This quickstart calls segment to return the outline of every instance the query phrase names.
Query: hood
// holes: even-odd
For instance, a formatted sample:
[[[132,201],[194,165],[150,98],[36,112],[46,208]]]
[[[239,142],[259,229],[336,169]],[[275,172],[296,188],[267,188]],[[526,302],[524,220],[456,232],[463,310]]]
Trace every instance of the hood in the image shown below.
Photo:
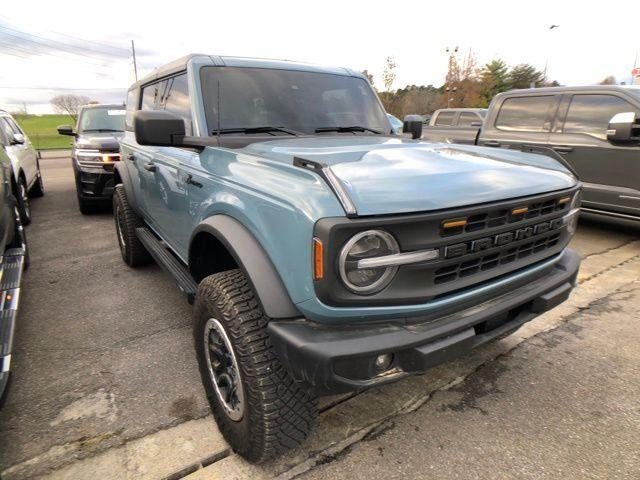
[[[75,144],[76,148],[104,150],[111,151],[119,149],[119,141],[123,136],[125,132],[96,132],[94,133],[81,133],[76,139]]]
[[[531,195],[569,188],[577,183],[576,178],[561,164],[551,157],[512,150],[451,144],[421,143],[399,138],[354,135],[343,138],[302,138],[254,143],[244,148],[247,153],[291,164],[294,156],[327,164],[344,185],[356,206],[358,215],[373,215],[418,212],[457,207]]]

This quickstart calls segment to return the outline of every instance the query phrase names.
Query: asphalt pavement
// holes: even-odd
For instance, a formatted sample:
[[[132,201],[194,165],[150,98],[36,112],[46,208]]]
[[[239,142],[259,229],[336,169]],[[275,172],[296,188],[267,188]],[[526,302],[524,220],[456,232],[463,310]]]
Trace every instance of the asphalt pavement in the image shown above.
[[[623,224],[583,220],[571,245],[584,257],[580,285],[569,302],[523,328],[520,333],[426,374],[358,395],[324,399],[317,430],[303,446],[264,467],[250,466],[227,448],[211,418],[198,375],[191,339],[191,306],[156,265],[131,270],[121,261],[110,211],[84,217],[77,209],[70,159],[52,158],[41,161],[47,194],[32,202],[34,221],[28,230],[32,266],[26,274],[15,344],[12,382],[6,404],[0,412],[0,473],[4,480],[32,478],[42,474],[51,479],[84,478],[200,478],[291,478],[302,474],[315,478],[370,477],[445,478],[640,478],[638,453],[640,406],[638,336],[640,296],[636,282],[640,268],[640,228]]]

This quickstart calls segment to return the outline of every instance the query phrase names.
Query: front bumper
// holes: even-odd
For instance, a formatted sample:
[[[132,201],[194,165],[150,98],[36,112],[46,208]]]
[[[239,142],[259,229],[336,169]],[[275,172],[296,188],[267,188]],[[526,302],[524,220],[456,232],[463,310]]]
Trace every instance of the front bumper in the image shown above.
[[[112,197],[115,186],[114,181],[114,173],[113,164],[107,164],[103,166],[91,167],[80,166],[74,158],[73,163],[77,192],[78,196],[84,200],[99,202],[110,202]]]
[[[580,262],[579,256],[570,249],[564,249],[551,270],[543,276],[500,295],[491,297],[452,313],[448,311],[439,317],[431,317],[423,323],[392,322],[350,326],[323,325],[305,320],[272,320],[267,327],[278,356],[295,380],[308,384],[319,394],[332,394],[356,390],[393,381],[410,374],[421,373],[432,367],[465,354],[477,347],[505,333],[515,329],[566,300],[575,285]],[[376,371],[375,358],[382,354],[392,354],[392,364],[383,372]]]

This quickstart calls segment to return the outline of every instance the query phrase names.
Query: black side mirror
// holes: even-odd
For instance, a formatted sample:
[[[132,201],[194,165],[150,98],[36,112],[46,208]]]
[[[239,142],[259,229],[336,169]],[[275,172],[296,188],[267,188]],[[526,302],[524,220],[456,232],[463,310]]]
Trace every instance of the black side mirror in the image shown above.
[[[413,139],[418,139],[422,137],[423,122],[423,118],[419,115],[408,115],[404,117],[403,128],[403,133],[410,133]]]
[[[633,112],[625,112],[614,115],[610,120],[607,131],[607,140],[612,143],[640,143],[640,123],[636,118],[636,114]]]
[[[73,130],[72,126],[68,125],[61,125],[57,127],[57,131],[59,135],[74,136],[75,138],[76,134],[73,131]]]
[[[136,111],[134,117],[134,130],[137,143],[141,145],[158,146],[183,146],[183,142],[185,134],[185,124],[183,119],[171,113],[164,111]]]

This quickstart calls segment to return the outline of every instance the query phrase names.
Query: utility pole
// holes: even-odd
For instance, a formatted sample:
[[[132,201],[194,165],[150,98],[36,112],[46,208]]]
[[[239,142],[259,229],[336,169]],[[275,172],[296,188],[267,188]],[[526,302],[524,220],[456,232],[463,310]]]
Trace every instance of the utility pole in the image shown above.
[[[134,40],[131,40],[131,45],[133,58],[133,62],[135,77],[136,83],[138,80],[137,67],[135,49]]]

